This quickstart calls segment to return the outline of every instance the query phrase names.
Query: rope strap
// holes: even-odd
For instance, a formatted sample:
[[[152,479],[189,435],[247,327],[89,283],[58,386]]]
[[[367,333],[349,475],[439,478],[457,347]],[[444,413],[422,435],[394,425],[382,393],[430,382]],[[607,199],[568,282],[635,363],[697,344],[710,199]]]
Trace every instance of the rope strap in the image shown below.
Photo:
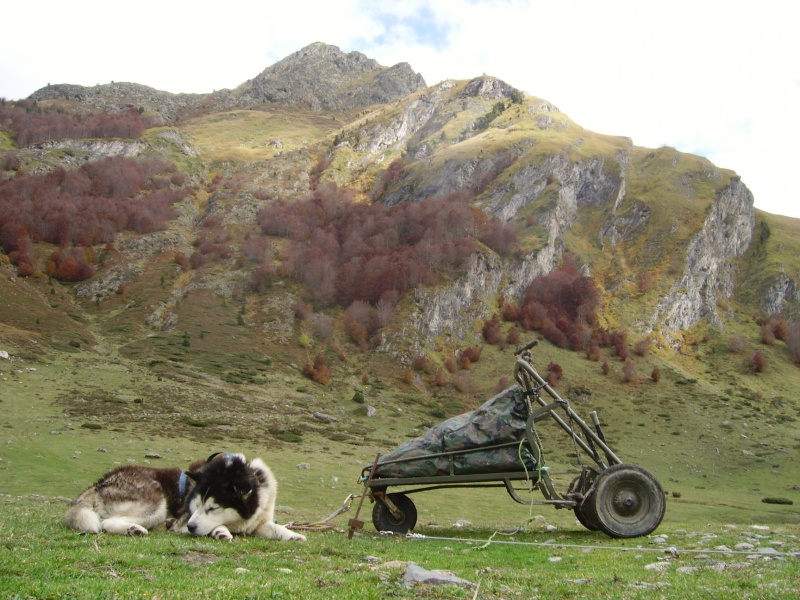
[[[336,511],[323,520],[311,523],[312,522],[292,522],[287,524],[286,527],[291,530],[316,531],[324,531],[334,529],[335,525],[331,521],[351,508],[353,500],[356,496],[355,494],[350,494],[345,500],[342,506]]]

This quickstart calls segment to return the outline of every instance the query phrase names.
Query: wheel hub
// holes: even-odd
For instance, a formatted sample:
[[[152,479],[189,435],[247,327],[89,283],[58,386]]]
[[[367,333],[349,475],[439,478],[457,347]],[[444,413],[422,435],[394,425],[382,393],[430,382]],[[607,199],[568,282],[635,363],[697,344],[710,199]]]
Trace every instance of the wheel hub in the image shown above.
[[[619,515],[628,516],[636,514],[640,508],[640,500],[638,495],[629,490],[623,490],[614,496],[613,505],[615,510]]]

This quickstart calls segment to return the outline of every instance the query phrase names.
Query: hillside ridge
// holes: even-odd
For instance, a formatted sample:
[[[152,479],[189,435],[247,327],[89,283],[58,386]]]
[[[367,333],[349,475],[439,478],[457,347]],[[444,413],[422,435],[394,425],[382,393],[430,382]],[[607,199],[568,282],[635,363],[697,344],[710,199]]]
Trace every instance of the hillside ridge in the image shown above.
[[[386,68],[359,52],[344,53],[336,46],[315,42],[270,66],[253,78],[231,90],[223,89],[204,94],[171,93],[136,83],[115,82],[88,87],[71,84],[53,84],[34,92],[29,98],[35,100],[67,100],[109,110],[119,110],[132,106],[157,113],[167,122],[202,112],[218,111],[258,106],[267,103],[280,104],[317,111],[324,110],[346,112],[372,105],[394,102],[426,87],[426,83],[420,74],[414,72],[408,63],[400,63]]]
[[[120,229],[89,250],[61,249],[40,237],[12,249],[17,233],[3,236],[7,291],[35,287],[31,309],[3,316],[3,335],[44,345],[93,347],[95,338],[161,373],[216,370],[210,353],[215,344],[236,356],[277,355],[328,382],[313,366],[317,356],[325,360],[334,385],[350,386],[361,377],[347,361],[364,353],[425,396],[448,395],[439,385],[449,357],[486,344],[485,323],[525,303],[529,285],[569,260],[598,286],[600,312],[596,327],[626,333],[628,348],[645,341],[667,365],[685,372],[684,357],[698,361],[689,371],[700,376],[707,357],[701,340],[724,347],[726,338],[745,334],[750,352],[766,351],[773,369],[793,369],[794,358],[783,334],[770,348],[756,345],[774,312],[791,324],[800,316],[799,222],[754,210],[752,193],[735,173],[669,147],[638,148],[629,137],[600,135],[578,125],[552,103],[486,75],[463,81],[450,80],[428,87],[405,62],[386,69],[359,52],[344,53],[334,46],[314,43],[270,67],[238,88],[205,95],[174,95],[136,84],[116,83],[89,88],[54,84],[33,95],[42,114],[83,114],[88,110],[138,112],[146,128],[138,139],[57,139],[15,147],[10,133],[3,168],[5,191],[25,177],[50,177],[92,193],[89,179],[74,183],[66,174],[89,176],[108,160],[141,172],[141,194],[120,201],[120,208],[144,197],[176,197],[165,220]],[[318,256],[299,254],[304,244],[350,260],[358,244],[317,234],[312,242],[289,238],[290,226],[274,233],[264,221],[267,207],[311,200],[323,206],[352,201],[384,210],[427,202],[458,201],[470,207],[474,230],[481,229],[484,239],[472,242],[457,269],[426,276],[405,272],[417,283],[369,301],[358,318],[367,335],[356,337],[350,306],[330,304],[330,298],[345,297],[337,273],[344,265],[319,269]],[[438,239],[412,250],[428,260],[405,263],[438,269]],[[70,261],[91,261],[91,278],[71,282],[59,277],[76,273]],[[364,270],[399,266],[388,259],[359,253]],[[379,244],[364,232],[364,247],[394,243],[383,233]],[[501,319],[503,336],[522,323]],[[222,379],[243,380],[240,371],[224,371]],[[443,375],[454,386],[468,374]],[[422,362],[429,366],[410,377],[407,373]],[[473,394],[486,392],[488,384],[474,385]],[[325,64],[329,72],[313,81]]]

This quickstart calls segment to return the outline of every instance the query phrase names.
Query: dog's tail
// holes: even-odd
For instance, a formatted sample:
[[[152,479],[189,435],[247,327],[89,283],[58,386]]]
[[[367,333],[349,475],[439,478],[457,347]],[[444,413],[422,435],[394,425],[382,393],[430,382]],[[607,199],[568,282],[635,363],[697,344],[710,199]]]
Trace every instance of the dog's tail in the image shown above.
[[[102,530],[101,517],[93,508],[93,503],[94,489],[89,489],[79,496],[67,511],[64,516],[64,521],[69,527],[82,533],[98,533]]]

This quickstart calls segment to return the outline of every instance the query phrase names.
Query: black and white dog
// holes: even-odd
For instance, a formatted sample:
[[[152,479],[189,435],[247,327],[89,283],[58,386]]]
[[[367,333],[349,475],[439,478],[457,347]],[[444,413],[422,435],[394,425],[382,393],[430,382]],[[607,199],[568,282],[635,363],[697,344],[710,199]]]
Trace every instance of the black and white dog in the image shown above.
[[[214,454],[205,461],[194,461],[187,472],[177,468],[159,468],[143,466],[122,466],[111,470],[78,497],[64,515],[68,526],[83,533],[105,532],[126,535],[145,535],[153,528],[168,527],[175,531],[230,541],[234,534],[250,535],[279,540],[306,540],[305,536],[273,522],[278,483],[272,472],[261,459],[256,458],[248,463],[242,454]]]

